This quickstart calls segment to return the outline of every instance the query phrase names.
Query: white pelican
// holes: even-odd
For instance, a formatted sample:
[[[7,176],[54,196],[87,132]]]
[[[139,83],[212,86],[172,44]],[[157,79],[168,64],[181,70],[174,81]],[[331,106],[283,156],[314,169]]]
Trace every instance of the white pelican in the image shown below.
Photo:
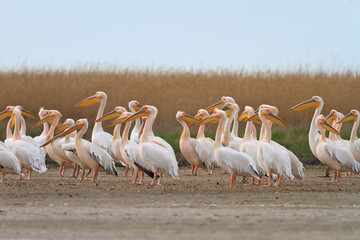
[[[57,138],[57,140],[46,146],[46,151],[51,159],[55,162],[59,164],[60,167],[59,172],[59,176],[63,177],[64,176],[65,168],[68,167],[72,167],[73,165],[70,159],[66,156],[65,152],[62,148],[62,143]],[[59,120],[62,116],[62,115],[59,111],[55,110],[47,110],[48,114],[46,117],[38,121],[34,126],[35,127],[46,122],[52,121],[50,128],[48,132],[47,140],[48,140],[54,137],[55,129],[57,125],[58,127]]]
[[[139,138],[139,133],[141,125],[140,118],[139,118],[135,120],[135,124],[134,128],[133,128],[130,136],[130,140],[138,144],[139,144],[140,139]],[[143,105],[140,105],[138,101],[134,100],[133,100],[129,102],[128,105],[131,112],[134,113],[140,110],[142,106]]]
[[[360,116],[359,111],[354,109],[353,110],[341,119],[340,118],[339,123],[342,123],[353,120],[354,121],[353,126],[351,132],[349,147],[350,151],[357,162],[360,162],[360,141],[357,136],[357,132],[359,124]]]
[[[240,152],[243,152],[251,156],[255,163],[258,171],[259,173],[259,178],[260,178],[257,183],[259,186],[261,177],[267,175],[266,169],[264,167],[260,162],[258,159],[257,155],[257,151],[259,143],[259,142],[256,138],[256,128],[254,132],[255,125],[254,127],[253,121],[248,121],[247,120],[244,134],[243,139],[240,146]],[[239,115],[238,121],[246,120],[246,119],[255,114],[255,112],[253,108],[249,106],[245,106],[244,112],[243,113]],[[251,184],[252,186],[255,182],[255,178],[252,178]],[[255,132],[255,139],[252,133]]]
[[[232,135],[230,130],[231,126],[231,125],[234,121],[234,119],[238,122],[237,120],[238,116],[238,108],[234,103],[226,101],[224,106],[220,109],[227,113],[228,118],[225,124],[224,131],[223,140],[223,144],[224,146],[233,148],[235,150],[240,151],[240,146],[242,139],[238,137],[236,138]]]
[[[124,122],[132,121],[143,116],[149,116],[145,124],[143,133],[142,133],[139,145],[139,149],[140,155],[142,159],[151,169],[154,173],[154,177],[151,185],[155,184],[158,172],[160,176],[157,184],[161,186],[162,175],[166,173],[170,175],[177,180],[178,176],[178,164],[173,150],[170,144],[165,145],[166,141],[165,141],[158,137],[154,137],[152,130],[153,123],[156,118],[158,111],[156,107],[148,105],[146,105],[141,108],[141,110],[128,117]]]
[[[120,144],[120,150],[122,155],[123,155],[126,162],[129,162],[135,171],[135,175],[134,177],[133,184],[135,184],[137,180],[139,172],[141,172],[141,176],[139,182],[136,184],[143,184],[143,178],[145,172],[149,177],[153,178],[154,174],[151,170],[141,158],[139,151],[139,145],[134,141],[128,140],[129,136],[130,127],[132,122],[130,121],[125,124],[125,125],[121,139]],[[124,112],[121,116],[108,125],[107,128],[115,125],[119,125],[127,118],[129,117],[134,113],[128,112]]]
[[[32,171],[34,170],[40,173],[46,172],[47,169],[45,163],[45,159],[41,152],[39,147],[37,147],[30,143],[26,140],[24,140],[22,135],[20,132],[21,111],[19,107],[15,107],[13,110],[13,116],[15,119],[14,133],[12,139],[9,143],[10,150],[14,153],[17,158],[19,159],[22,170],[26,169],[29,170],[29,175],[27,179],[31,180]],[[21,180],[21,174],[20,177]]]
[[[114,158],[116,157],[114,153],[112,142],[112,135],[104,131],[102,127],[102,122],[95,122],[92,132],[91,141],[96,145],[104,149]],[[98,119],[103,116],[103,115],[107,100],[107,94],[101,91],[97,91],[96,94],[85,99],[76,104],[75,107],[84,107],[93,105],[97,103],[101,103],[100,104],[96,118],[97,119]]]
[[[129,176],[128,175],[128,170],[131,165],[132,164],[125,161],[124,158],[121,153],[120,146],[121,136],[120,132],[121,128],[121,124],[118,125],[116,125],[113,131],[112,141],[112,145],[115,157],[115,162],[119,163],[126,167],[125,173],[125,177]],[[100,122],[108,120],[115,118],[120,117],[122,113],[127,111],[124,107],[118,106],[114,108],[114,110],[104,115],[98,119],[95,120],[95,122]]]
[[[313,96],[312,98],[296,105],[289,110],[294,111],[298,111],[306,109],[313,107],[315,107],[315,111],[313,117],[311,121],[308,138],[309,142],[309,145],[312,153],[317,159],[316,148],[318,141],[319,143],[320,135],[319,130],[315,123],[316,119],[320,114],[323,108],[324,104],[324,102],[322,98],[318,96]],[[325,177],[329,177],[329,168],[327,168]]]
[[[226,118],[226,114],[223,110],[215,109],[213,115],[200,121],[198,125],[206,124],[214,121],[214,119],[218,119],[219,123],[217,129],[215,138],[214,151],[216,160],[218,165],[224,170],[230,173],[230,186],[228,186],[232,188],[235,186],[236,176],[246,176],[253,177],[258,179],[258,172],[255,164],[252,158],[248,154],[237,151],[229,147],[224,147],[221,142],[221,137],[225,123]]]
[[[290,179],[293,179],[292,168],[290,156],[288,152],[284,147],[280,146],[271,140],[271,130],[272,122],[284,127],[288,127],[283,121],[276,116],[277,112],[277,108],[267,105],[261,105],[259,108],[258,115],[262,123],[262,127],[265,129],[259,142],[259,146],[257,151],[257,155],[258,159],[267,171],[269,179],[268,186],[272,186],[272,173],[277,174],[277,180],[274,186],[280,186],[283,176],[285,176]],[[252,120],[255,115],[246,120]]]
[[[199,121],[194,118],[188,115],[182,111],[178,111],[176,115],[177,121],[182,125],[183,129],[180,139],[179,144],[181,152],[185,159],[190,163],[191,167],[191,175],[197,175],[197,171],[198,167],[203,168],[208,174],[210,163],[210,155],[203,146],[198,140],[190,137],[190,132],[188,127],[185,121],[192,123],[196,123]]]
[[[20,163],[18,159],[10,149],[1,141],[0,142],[0,171],[2,175],[0,182],[3,183],[5,178],[5,174],[16,174],[23,175],[22,172]]]
[[[345,116],[340,112],[337,112],[339,111],[332,109],[329,114],[325,117],[327,122],[328,122],[330,125],[333,121],[332,126],[338,133],[340,133],[342,125],[342,123],[339,123],[340,119],[341,119]],[[350,142],[341,138],[340,135],[338,135],[332,132],[330,132],[328,137],[333,143],[348,149],[349,148],[349,144]]]
[[[47,141],[44,146],[50,143],[58,138],[65,136],[77,130],[79,130],[76,135],[75,140],[76,151],[80,159],[94,172],[92,180],[93,182],[97,182],[98,172],[101,171],[105,171],[115,176],[118,175],[116,170],[115,163],[113,159],[107,151],[93,143],[88,142],[83,140],[82,137],[86,132],[88,127],[88,123],[87,119],[79,119],[74,126],[68,129],[61,134]]]
[[[49,125],[48,122],[44,122],[43,125],[43,129],[42,133],[38,136],[34,137],[34,139],[39,145],[39,146],[45,143],[48,133],[49,129]],[[39,115],[38,113],[40,119],[41,119],[45,118],[48,114],[48,111],[46,110],[42,107],[41,109],[40,107]],[[45,148],[40,148],[44,156],[46,156],[47,153]]]
[[[215,167],[216,161],[214,154],[214,140],[208,137],[205,137],[204,131],[205,127],[205,125],[200,125],[198,131],[196,139],[199,141],[206,150],[210,157],[210,162],[212,166],[210,173],[212,175],[214,171]],[[198,109],[198,114],[193,118],[197,119],[203,119],[208,117],[211,115],[204,109],[200,109],[199,111]]]
[[[329,125],[323,115],[321,115],[316,118],[316,124],[319,128],[321,133],[321,137],[317,145],[316,149],[317,155],[320,161],[325,165],[329,167],[334,170],[334,175],[332,181],[335,182],[339,182],[340,171],[344,171],[348,172],[350,171],[358,173],[360,172],[360,165],[354,158],[351,153],[342,147],[340,147],[332,143],[329,143],[325,135],[325,130],[331,131],[337,134],[339,134],[336,130]]]

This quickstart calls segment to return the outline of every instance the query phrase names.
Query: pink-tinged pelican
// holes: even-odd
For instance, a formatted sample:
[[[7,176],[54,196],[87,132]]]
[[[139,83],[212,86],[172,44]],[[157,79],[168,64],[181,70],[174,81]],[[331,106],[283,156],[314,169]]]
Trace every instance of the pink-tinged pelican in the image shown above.
[[[177,121],[182,125],[183,129],[179,142],[180,148],[182,154],[191,166],[191,175],[197,175],[197,171],[198,167],[203,168],[208,174],[210,163],[210,155],[203,146],[198,140],[190,137],[190,131],[185,121],[191,123],[196,123],[199,121],[194,118],[188,115],[182,111],[178,111],[176,115]]]
[[[154,174],[144,161],[141,159],[139,151],[139,145],[134,141],[129,140],[129,133],[132,121],[128,121],[125,125],[121,139],[120,144],[120,150],[126,162],[129,162],[133,168],[135,172],[134,181],[133,179],[133,184],[137,183],[138,184],[143,184],[144,173],[146,173],[149,177],[153,178]],[[108,125],[107,127],[115,126],[122,124],[124,120],[134,114],[130,112],[124,112],[121,116]],[[136,182],[138,177],[139,172],[142,174],[138,183]]]
[[[290,156],[287,150],[278,144],[271,140],[271,134],[272,121],[279,125],[288,128],[289,126],[279,118],[277,116],[277,110],[275,107],[267,105],[261,105],[257,114],[261,121],[264,131],[260,140],[257,152],[258,159],[263,166],[266,170],[268,174],[269,179],[268,186],[272,186],[272,174],[277,174],[277,180],[274,186],[280,186],[282,181],[283,176],[284,176],[290,179],[293,179],[292,169]],[[255,119],[256,114],[246,119],[249,120]]]
[[[0,182],[3,183],[5,178],[6,173],[7,174],[16,174],[23,175],[22,172],[20,163],[18,159],[12,151],[1,141],[0,142],[0,171],[2,175]]]
[[[121,153],[120,147],[121,135],[120,133],[121,129],[121,124],[118,125],[116,125],[113,131],[112,144],[115,157],[115,162],[119,163],[126,167],[125,173],[125,177],[127,177],[129,168],[132,164],[125,161],[124,158]],[[125,108],[120,106],[118,106],[114,108],[114,110],[104,115],[100,118],[95,120],[97,121],[95,122],[100,122],[108,120],[115,118],[120,117],[123,112],[127,112]]]
[[[354,109],[353,110],[341,119],[340,118],[339,123],[343,123],[349,121],[354,121],[352,129],[350,138],[349,147],[350,151],[357,162],[360,162],[360,141],[357,136],[357,132],[359,124],[360,116],[359,111]]]
[[[114,158],[116,157],[114,153],[112,142],[112,135],[104,131],[102,127],[102,122],[98,121],[100,122],[95,122],[92,132],[91,141],[96,145],[104,149]],[[101,91],[97,91],[96,94],[85,99],[76,104],[75,107],[85,107],[100,103],[100,104],[96,118],[97,119],[101,118],[103,115],[107,100],[107,94]]]
[[[200,121],[198,124],[199,125],[210,123],[215,121],[219,121],[217,129],[215,138],[214,151],[216,160],[218,165],[225,171],[230,172],[230,183],[229,187],[232,188],[235,186],[236,176],[240,176],[253,177],[258,179],[258,172],[255,164],[253,160],[249,155],[235,150],[229,147],[223,146],[221,139],[226,118],[226,112],[218,109],[214,109],[214,114]]]
[[[132,141],[138,144],[139,144],[140,139],[139,138],[139,133],[141,125],[140,118],[139,118],[135,120],[135,125],[131,132],[130,139],[130,141]],[[129,102],[128,105],[131,112],[134,113],[140,110],[142,106],[138,101],[134,100],[133,100]]]
[[[344,171],[349,172],[349,171],[359,173],[360,171],[360,165],[354,158],[351,153],[342,147],[340,147],[332,143],[329,143],[325,135],[325,129],[339,135],[339,133],[327,123],[323,115],[321,115],[316,118],[316,124],[319,128],[321,133],[321,137],[317,145],[316,150],[317,155],[320,161],[325,165],[329,167],[334,170],[334,174],[332,182],[339,182],[340,171]]]
[[[233,148],[235,150],[240,151],[240,146],[242,139],[238,137],[236,138],[232,135],[230,130],[231,126],[231,125],[234,121],[234,119],[238,122],[237,120],[238,116],[238,107],[234,103],[226,101],[224,106],[220,109],[227,113],[228,118],[225,124],[224,131],[223,140],[223,144],[224,146]]]
[[[156,107],[148,105],[144,105],[139,111],[127,118],[124,122],[132,121],[143,116],[148,116],[147,120],[144,127],[144,130],[141,136],[139,147],[140,156],[145,163],[149,166],[154,173],[154,177],[151,185],[155,184],[157,177],[158,172],[160,176],[157,184],[161,186],[161,181],[164,174],[168,174],[177,180],[178,176],[178,164],[173,150],[171,146],[165,141],[158,137],[155,137],[152,130],[152,127],[157,115],[158,111]]]
[[[44,146],[50,143],[58,138],[63,137],[77,130],[78,131],[75,137],[75,141],[76,151],[81,161],[83,162],[94,172],[92,180],[93,182],[97,182],[98,172],[100,171],[109,173],[115,176],[118,175],[116,170],[115,163],[113,159],[107,151],[100,147],[92,143],[83,140],[82,137],[88,129],[88,123],[87,119],[79,119],[74,126],[68,129],[61,134],[47,141]]]
[[[318,141],[319,143],[320,135],[319,130],[315,122],[317,117],[320,115],[324,105],[324,102],[322,98],[318,96],[313,96],[312,98],[308,100],[298,104],[294,106],[289,110],[294,111],[299,111],[307,109],[313,107],[315,107],[315,111],[313,117],[311,121],[308,138],[309,142],[309,144],[312,154],[317,158],[318,158],[316,154],[316,148]],[[327,167],[325,177],[329,177],[329,173],[330,169],[328,168]]]
[[[20,132],[21,118],[21,110],[18,106],[13,109],[13,118],[15,118],[14,134],[9,144],[10,150],[13,152],[20,162],[21,168],[23,173],[25,169],[29,171],[29,175],[27,179],[31,180],[32,171],[34,170],[40,173],[46,172],[47,169],[45,163],[45,159],[40,150],[40,148],[35,146],[31,143],[24,139],[24,138]],[[21,180],[21,174],[20,177]]]
[[[205,149],[209,155],[210,157],[211,169],[210,174],[212,175],[214,171],[215,167],[216,161],[214,154],[214,140],[208,137],[205,137],[205,132],[204,134],[205,126],[206,125],[200,125],[198,131],[197,136],[196,138],[199,142]],[[199,111],[198,109],[198,114],[193,118],[201,120],[210,116],[210,114],[204,109],[200,109]]]

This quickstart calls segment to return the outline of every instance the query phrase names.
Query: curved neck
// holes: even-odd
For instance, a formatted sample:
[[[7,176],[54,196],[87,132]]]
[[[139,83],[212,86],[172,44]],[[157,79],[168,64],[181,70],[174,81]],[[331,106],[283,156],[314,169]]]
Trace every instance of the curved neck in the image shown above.
[[[21,139],[20,126],[21,122],[20,117],[21,115],[17,112],[15,110],[14,114],[15,112],[15,122],[14,131],[13,140],[17,140]]]
[[[120,145],[123,146],[123,145],[127,145],[129,142],[128,138],[129,136],[129,131],[131,124],[131,122],[127,122],[125,125],[121,139]]]
[[[102,100],[99,107],[96,119],[98,119],[103,116],[104,111],[106,104],[107,100],[107,96],[104,96],[102,99]],[[96,132],[103,131],[102,124],[102,122],[95,122],[94,127],[92,133]]]
[[[183,131],[181,135],[180,139],[190,138],[190,132],[188,127],[186,123],[182,120],[178,120],[178,121],[183,127]]]
[[[198,131],[196,138],[197,139],[201,138],[205,138],[204,129],[205,129],[205,125],[200,125]]]
[[[237,137],[238,137],[238,133],[239,123],[237,120],[238,114],[236,114],[236,115],[233,119],[233,127],[231,132],[232,136]]]
[[[84,135],[87,130],[88,126],[88,124],[84,124],[82,127],[77,133],[75,137],[75,141],[78,142],[79,142],[79,140],[82,140],[83,135]],[[83,141],[80,141],[81,142]]]
[[[262,126],[261,141],[262,141],[270,143],[271,141],[271,134],[272,136],[271,129],[271,125],[272,125],[269,120],[265,119],[262,115],[259,115],[260,118],[262,122]]]
[[[232,135],[230,131],[231,125],[235,116],[236,114],[237,116],[237,112],[238,111],[234,110],[230,117],[227,120],[225,124],[224,130],[224,134],[223,141],[224,146],[228,146],[230,142],[234,140],[234,137]]]
[[[44,122],[43,125],[43,130],[41,134],[42,135],[47,135],[49,131],[49,126],[47,122]]]
[[[140,118],[136,118],[138,119],[135,119],[135,125],[132,131],[138,133],[140,129],[141,125],[141,123]],[[133,108],[132,106],[129,106],[131,112],[134,113],[136,112]]]
[[[120,132],[121,128],[121,124],[117,124],[114,128],[113,133],[113,137],[112,141],[114,142],[119,139],[121,138]]]
[[[251,133],[251,138],[257,140],[257,131],[254,123],[253,122],[252,126],[251,130],[252,128]]]
[[[350,141],[352,141],[352,142],[358,139],[357,134],[357,130],[359,125],[359,121],[360,119],[358,116],[357,118],[354,122],[351,132]]]
[[[9,139],[13,137],[13,135],[11,129],[11,123],[13,119],[13,114],[7,124],[6,131],[6,139]]]
[[[55,116],[48,132],[47,139],[48,140],[54,137],[54,134],[56,126],[57,125],[59,121],[59,117],[57,116]]]
[[[323,103],[320,103],[322,104],[318,107],[316,109],[313,116],[310,127],[309,133],[309,137],[315,135],[317,135],[319,130],[316,124],[316,119],[320,114],[322,110],[323,106]]]
[[[152,113],[148,116],[148,117],[145,123],[144,129],[141,137],[140,142],[141,143],[145,141],[149,140],[150,137],[154,136],[152,129],[152,126],[154,121],[156,117],[156,114]]]
[[[320,131],[321,136],[319,142],[322,141],[326,142],[326,140],[325,129],[321,128],[319,129]]]
[[[24,118],[20,115],[21,127],[20,132],[22,135],[26,135],[26,123]]]
[[[251,140],[253,136],[252,135],[253,123],[251,121],[247,121],[245,129],[245,131],[243,139],[245,141],[249,141]]]
[[[220,122],[219,120],[218,126],[216,132],[214,147],[214,149],[216,149],[220,147],[222,147],[222,140],[221,140],[224,128],[225,123],[225,119],[224,117],[220,117]]]

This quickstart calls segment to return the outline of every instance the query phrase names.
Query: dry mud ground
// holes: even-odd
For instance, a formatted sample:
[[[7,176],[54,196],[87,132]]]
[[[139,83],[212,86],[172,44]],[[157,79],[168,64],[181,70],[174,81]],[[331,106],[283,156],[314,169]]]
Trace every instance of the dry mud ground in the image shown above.
[[[217,169],[213,176],[206,175],[199,169],[200,176],[189,176],[190,168],[180,168],[180,180],[174,180],[169,177],[165,177],[163,186],[132,185],[129,178],[100,174],[98,184],[88,180],[82,182],[69,177],[61,178],[57,176],[57,168],[50,168],[46,174],[34,174],[32,181],[24,180],[18,181],[15,176],[8,175],[4,184],[0,184],[0,239],[175,239],[349,239],[359,239],[360,229],[360,176],[356,175],[341,179],[340,183],[329,183],[327,178],[322,177],[324,173],[324,167],[307,167],[305,181],[287,181],[280,187],[243,186],[238,179],[234,190],[223,187],[229,183],[229,175],[223,175],[221,169]],[[124,175],[124,168],[120,168],[119,173]],[[71,174],[67,169],[67,177]],[[146,178],[147,183],[151,180]]]

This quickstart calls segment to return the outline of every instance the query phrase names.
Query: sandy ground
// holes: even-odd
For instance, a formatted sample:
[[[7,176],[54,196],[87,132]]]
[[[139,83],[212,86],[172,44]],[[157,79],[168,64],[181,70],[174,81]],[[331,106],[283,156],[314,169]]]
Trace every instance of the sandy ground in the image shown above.
[[[217,169],[213,176],[206,175],[199,169],[199,176],[189,176],[190,168],[180,168],[180,180],[174,180],[169,177],[165,177],[163,186],[133,185],[129,183],[132,179],[101,174],[97,184],[88,180],[82,182],[69,177],[58,178],[58,168],[50,168],[46,174],[34,174],[32,181],[16,180],[16,176],[8,175],[4,184],[0,184],[0,239],[181,239],[340,239],[358,239],[360,232],[360,176],[356,175],[341,179],[341,183],[329,183],[327,178],[322,177],[324,173],[324,167],[307,167],[305,181],[285,181],[282,187],[243,186],[238,179],[235,189],[224,188],[229,182],[229,175],[223,175],[221,169]],[[120,168],[119,173],[124,175],[124,168]],[[65,174],[70,175],[70,169]],[[147,184],[151,180],[146,178]]]

